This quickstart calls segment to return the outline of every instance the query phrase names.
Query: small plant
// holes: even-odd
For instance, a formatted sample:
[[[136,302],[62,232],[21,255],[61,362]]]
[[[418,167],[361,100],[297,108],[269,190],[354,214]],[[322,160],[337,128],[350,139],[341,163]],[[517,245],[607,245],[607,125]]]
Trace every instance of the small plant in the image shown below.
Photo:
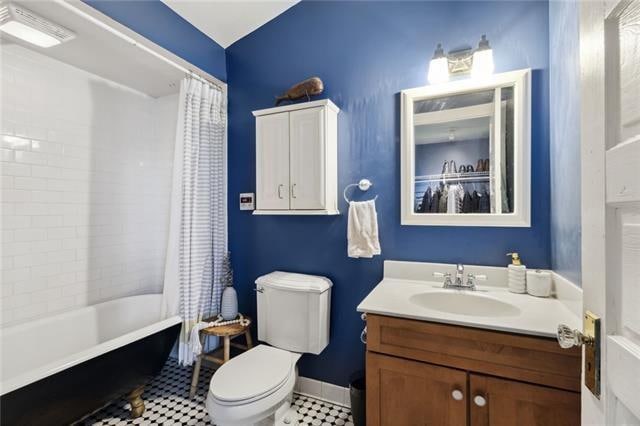
[[[237,294],[233,286],[233,271],[231,267],[230,253],[228,251],[223,258],[222,271],[220,282],[224,287],[222,294],[221,300],[220,313],[224,320],[227,321],[236,319],[238,312],[238,305]]]
[[[222,264],[222,274],[220,279],[221,283],[224,287],[233,287],[233,270],[231,266],[231,256],[229,251],[224,256]]]

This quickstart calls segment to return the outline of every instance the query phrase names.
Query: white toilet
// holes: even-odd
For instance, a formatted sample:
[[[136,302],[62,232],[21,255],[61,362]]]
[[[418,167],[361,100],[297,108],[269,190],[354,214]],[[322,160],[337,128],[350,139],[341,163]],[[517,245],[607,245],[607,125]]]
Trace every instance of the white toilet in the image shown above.
[[[302,353],[318,354],[328,345],[329,337],[330,299],[332,282],[324,277],[275,271],[256,279],[258,339],[272,346],[261,344],[229,361],[219,368],[212,377],[206,403],[206,408],[213,422],[218,426],[283,425],[297,424],[296,410],[290,407],[294,387],[297,377],[296,364]]]

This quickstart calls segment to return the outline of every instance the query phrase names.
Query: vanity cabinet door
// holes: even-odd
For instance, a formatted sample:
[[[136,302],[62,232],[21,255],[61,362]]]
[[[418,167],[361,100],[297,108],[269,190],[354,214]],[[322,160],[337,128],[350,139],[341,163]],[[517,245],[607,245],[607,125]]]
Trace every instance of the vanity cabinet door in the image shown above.
[[[420,425],[467,426],[467,373],[460,370],[432,365],[368,352],[366,369],[367,373],[367,426],[413,426]]]
[[[256,122],[256,162],[257,208],[267,210],[289,210],[289,204],[289,113],[285,112],[257,117]]]
[[[470,422],[471,426],[510,426],[514,425],[523,426],[565,426],[580,425],[580,393],[561,390],[509,380],[500,379],[482,375],[470,374]]]
[[[326,196],[326,181],[325,174],[326,170],[325,117],[325,108],[317,107],[290,112],[290,126],[291,148],[290,153],[291,169],[291,184],[290,193],[292,210],[316,210],[325,208]]]

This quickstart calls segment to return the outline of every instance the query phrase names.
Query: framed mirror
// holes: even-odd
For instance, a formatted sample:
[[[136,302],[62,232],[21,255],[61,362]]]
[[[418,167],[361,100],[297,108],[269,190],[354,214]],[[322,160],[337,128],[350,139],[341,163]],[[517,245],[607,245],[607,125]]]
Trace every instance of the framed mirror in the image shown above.
[[[497,226],[530,227],[530,180],[531,158],[530,101],[531,71],[527,69],[494,75],[478,80],[463,80],[401,91],[401,217],[403,225],[474,226]]]

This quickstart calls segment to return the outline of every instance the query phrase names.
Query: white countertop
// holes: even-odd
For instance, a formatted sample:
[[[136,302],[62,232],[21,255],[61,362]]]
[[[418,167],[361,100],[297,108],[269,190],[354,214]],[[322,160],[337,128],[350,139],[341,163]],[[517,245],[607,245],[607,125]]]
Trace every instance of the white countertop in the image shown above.
[[[415,280],[406,275],[407,268],[403,268],[402,278],[386,276],[356,308],[360,312],[466,326],[486,329],[555,338],[558,325],[562,323],[576,329],[582,329],[581,318],[567,303],[555,298],[540,298],[525,294],[510,293],[506,287],[493,282],[485,286],[479,285],[476,292],[465,290],[444,290],[441,282],[429,280]],[[513,311],[494,316],[480,315],[467,315],[427,308],[413,301],[411,297],[425,292],[424,298],[429,298],[428,293],[441,293],[443,292],[460,292],[469,293],[474,296],[496,299],[517,307]],[[411,262],[385,262],[385,275],[394,275],[387,273],[388,263],[392,263],[396,270]],[[476,274],[481,269],[493,269],[493,277],[500,277],[502,268],[474,267]],[[442,269],[446,265],[435,265]]]

